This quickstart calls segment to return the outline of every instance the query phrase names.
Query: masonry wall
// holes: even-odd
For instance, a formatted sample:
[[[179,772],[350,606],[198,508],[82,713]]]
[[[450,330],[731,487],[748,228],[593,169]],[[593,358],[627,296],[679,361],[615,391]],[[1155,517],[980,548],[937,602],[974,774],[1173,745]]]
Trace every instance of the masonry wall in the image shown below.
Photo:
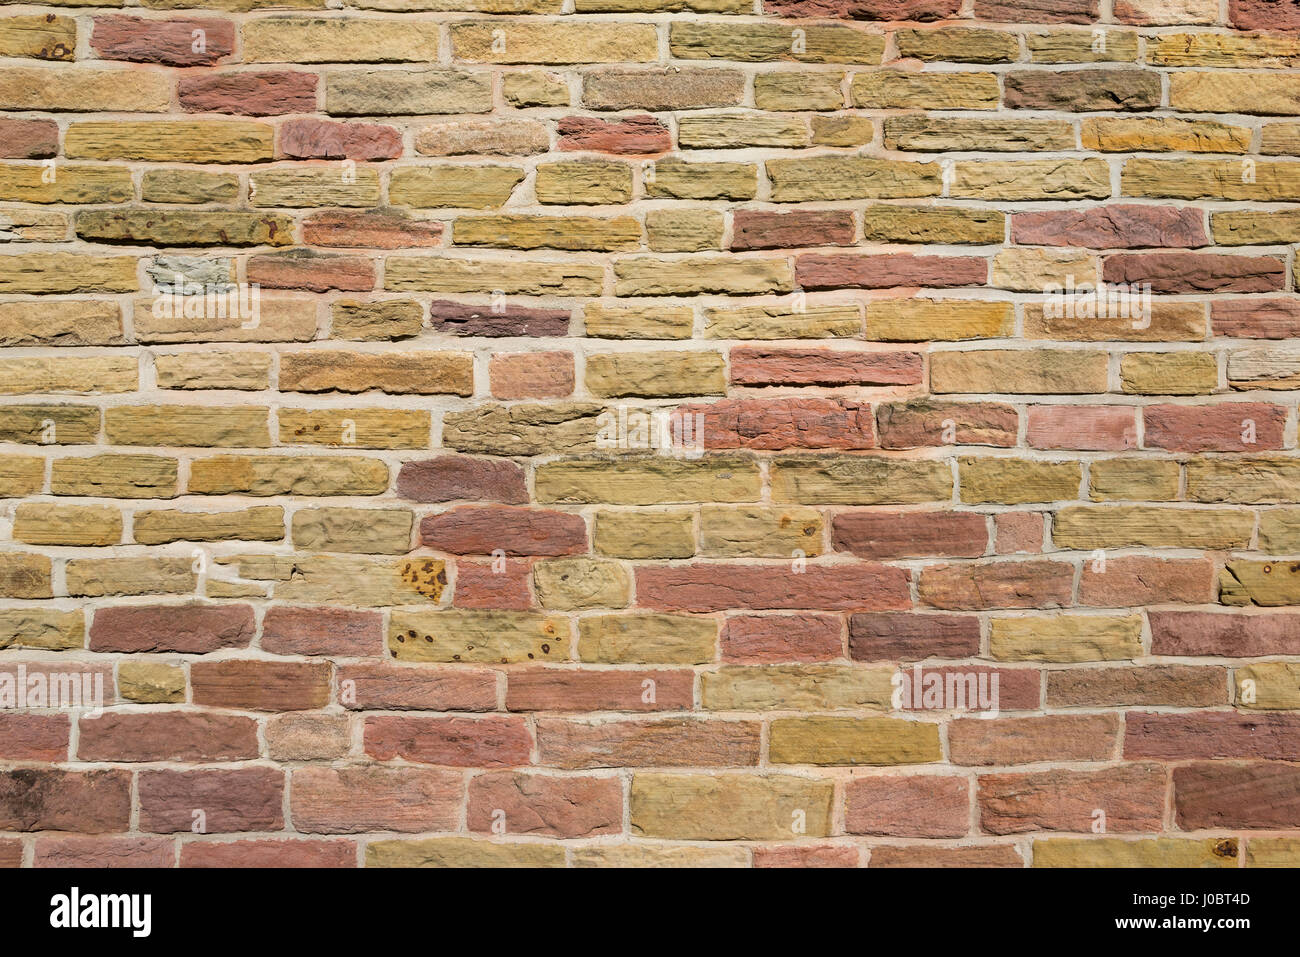
[[[71,0],[0,8],[0,863],[198,865],[1271,865],[1300,863],[1300,358],[1293,250],[1300,241],[1300,6],[1293,0],[293,0],[145,0],[143,7]],[[73,682],[103,692],[103,712],[69,707]]]

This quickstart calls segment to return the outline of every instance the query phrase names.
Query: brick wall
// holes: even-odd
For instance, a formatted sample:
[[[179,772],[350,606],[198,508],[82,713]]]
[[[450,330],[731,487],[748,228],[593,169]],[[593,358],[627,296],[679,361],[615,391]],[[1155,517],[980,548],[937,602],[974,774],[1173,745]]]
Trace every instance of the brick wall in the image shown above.
[[[1296,0],[423,0],[149,1],[124,9],[70,0],[0,8],[0,863],[16,864],[1055,865],[1084,863],[1237,866],[1300,862],[1300,537],[1294,244],[1300,244],[1300,36]]]

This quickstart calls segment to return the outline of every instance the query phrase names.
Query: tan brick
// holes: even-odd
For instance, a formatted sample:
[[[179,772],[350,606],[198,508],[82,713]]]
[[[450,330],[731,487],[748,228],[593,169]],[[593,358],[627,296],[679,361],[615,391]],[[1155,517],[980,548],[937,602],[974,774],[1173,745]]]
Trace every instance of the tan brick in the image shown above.
[[[993,658],[1006,661],[1040,661],[1061,663],[1134,659],[1143,655],[1141,640],[1142,620],[1140,615],[1119,616],[1081,615],[1054,615],[999,618],[993,618],[990,623],[990,653]]]
[[[792,837],[797,819],[804,823],[802,835],[816,837],[829,835],[831,826],[832,782],[785,775],[724,774],[715,776],[639,772],[633,776],[629,798],[632,834],[640,836],[689,840],[776,840]]]
[[[114,545],[121,541],[123,526],[121,513],[114,507],[94,505],[87,506],[38,503],[23,503],[17,507],[14,518],[13,535],[16,540],[31,544],[50,545],[81,545],[85,546]]]

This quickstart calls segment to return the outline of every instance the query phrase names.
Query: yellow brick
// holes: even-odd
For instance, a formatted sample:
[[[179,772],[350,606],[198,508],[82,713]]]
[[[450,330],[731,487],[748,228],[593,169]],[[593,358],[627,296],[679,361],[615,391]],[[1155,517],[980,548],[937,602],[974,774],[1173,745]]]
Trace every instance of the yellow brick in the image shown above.
[[[262,448],[270,445],[267,408],[250,406],[221,406],[169,405],[165,406],[118,406],[105,409],[105,429],[109,442],[116,445]]]
[[[632,833],[637,836],[691,840],[781,840],[798,836],[823,837],[831,833],[833,782],[786,775],[728,773],[715,775],[697,775],[639,772],[633,776],[629,798]]]
[[[938,724],[888,718],[800,717],[796,718],[779,718],[772,721],[769,734],[769,756],[772,764],[804,764],[824,766],[851,765],[870,765],[883,766],[934,762],[942,759]]]
[[[850,93],[852,105],[874,109],[893,108],[936,110],[964,110],[997,109],[1000,97],[997,75],[992,73],[964,73],[956,72],[912,73],[890,70],[857,74],[853,79]]]
[[[1218,550],[1247,547],[1254,528],[1254,513],[1244,509],[1191,509],[1148,506],[1075,506],[1061,509],[1053,520],[1053,539],[1059,547],[1081,549],[1141,547],[1193,548]]]
[[[790,507],[778,509],[754,506],[732,507],[704,505],[700,511],[701,554],[714,557],[760,557],[789,558],[796,555],[817,556],[823,553],[823,522],[821,513],[813,509]]]
[[[820,711],[843,710],[884,710],[889,708],[893,692],[892,677],[895,670],[891,667],[870,668],[829,664],[802,664],[798,665],[728,666],[702,675],[702,703],[706,709],[727,711],[780,710]]]
[[[149,545],[162,544],[178,541],[281,541],[285,535],[284,509],[279,506],[259,506],[235,511],[205,512],[174,510],[145,510],[135,513],[133,521],[134,538],[138,543]]]
[[[97,292],[120,293],[137,291],[136,258],[129,256],[105,257],[52,252],[0,256],[0,293],[60,293]]]
[[[0,609],[0,648],[28,648],[54,651],[83,648],[84,640],[84,610],[64,611],[33,607]]]
[[[1117,838],[1095,838],[1091,839],[1059,839],[1035,840],[1032,847],[1034,867],[1180,868],[1199,867],[1237,867],[1238,840],[1234,838],[1188,839],[1167,838],[1128,840]]]
[[[435,613],[400,610],[392,612],[387,645],[399,661],[515,663],[569,660],[569,627],[565,619],[527,612],[442,610]]]
[[[1048,349],[1020,350],[989,350],[974,351],[946,351],[933,353],[931,359],[931,390],[936,393],[1070,394],[1103,393],[1107,391],[1108,367],[1107,354],[1102,352]]]
[[[121,69],[71,69],[52,67],[34,67],[0,68],[0,109],[23,111],[61,110],[83,112],[167,112],[170,107],[173,79],[166,71],[143,69],[134,66]]]
[[[712,662],[716,658],[717,622],[713,619],[664,614],[635,614],[591,616],[580,619],[578,651],[581,661],[609,664],[655,663],[688,665]]]
[[[959,482],[962,501],[968,503],[1020,504],[1078,499],[1081,476],[1081,463],[1065,461],[1054,462],[998,457],[964,457],[959,460]]]
[[[509,843],[453,837],[419,840],[382,840],[366,844],[365,866],[369,868],[402,868],[425,867],[450,868],[528,868],[565,866],[565,849],[561,844]]]
[[[769,160],[765,165],[771,184],[771,199],[775,202],[795,202],[877,198],[901,198],[939,195],[942,187],[938,163],[921,163],[879,159],[857,156],[816,156],[810,158]]]
[[[1213,392],[1218,386],[1218,365],[1215,355],[1204,353],[1182,352],[1157,353],[1144,352],[1124,354],[1121,359],[1120,370],[1122,388],[1125,393],[1156,395],[1193,395]]]
[[[651,24],[611,23],[538,23],[494,20],[451,24],[452,53],[455,59],[470,62],[547,64],[575,64],[649,62],[658,57],[656,29]]]
[[[128,392],[138,388],[138,361],[133,355],[122,356],[84,356],[51,358],[39,357],[0,359],[0,393],[11,394],[59,392],[74,393],[109,393]]]
[[[1093,461],[1090,465],[1090,498],[1095,501],[1127,500],[1144,501],[1171,501],[1178,498],[1180,467],[1176,461],[1152,459],[1107,459]]]
[[[368,408],[346,409],[316,409],[282,408],[278,411],[279,441],[281,445],[318,445],[339,448],[428,448],[430,443],[431,414],[427,411]]]
[[[41,164],[16,164],[0,167],[0,200],[17,202],[78,204],[99,203],[125,203],[133,200],[134,192],[130,169],[119,166],[104,166],[75,163],[63,163],[51,167]]]
[[[1008,661],[1039,661],[1065,663],[1135,659],[1143,655],[1141,640],[1142,616],[1054,615],[999,618],[991,618],[989,653],[994,659]]]
[[[900,298],[868,301],[866,305],[866,337],[871,340],[915,342],[941,340],[949,341],[1010,336],[1014,330],[1014,308],[1012,303],[980,300],[945,300]]]
[[[391,291],[422,291],[440,293],[482,293],[485,289],[510,295],[594,296],[602,294],[604,267],[585,263],[532,262],[515,259],[477,260],[408,256],[388,258],[385,262],[385,288]]]
[[[379,175],[373,167],[349,169],[349,176],[345,179],[342,166],[330,167],[321,166],[308,168],[276,168],[253,171],[249,176],[249,202],[256,207],[369,207],[379,205],[380,199]]]
[[[585,385],[592,394],[601,397],[645,396],[657,397],[723,394],[726,390],[726,374],[724,360],[719,352],[629,352],[594,354],[588,356],[586,362]]]
[[[819,457],[778,459],[771,466],[771,492],[773,502],[848,505],[908,504],[951,500],[953,488],[952,467],[947,461],[910,461],[856,457]]]
[[[545,503],[602,503],[628,505],[669,504],[687,502],[740,502],[757,500],[759,494],[760,480],[757,463],[752,458],[709,456],[696,461],[680,460],[657,456],[623,461],[604,459],[574,459],[549,462],[537,466],[535,480],[537,501]]]
[[[57,61],[69,61],[74,59],[76,44],[76,22],[74,18],[50,14],[46,15],[9,16],[0,22],[0,57],[28,57]]]
[[[1255,710],[1291,710],[1300,709],[1300,663],[1290,662],[1262,662],[1235,669],[1236,703],[1238,707]]]
[[[188,491],[195,494],[303,495],[310,496],[335,495],[376,495],[387,490],[389,483],[388,467],[382,461],[360,457],[290,456],[253,456],[219,455],[192,461]]]
[[[508,200],[514,189],[524,178],[524,171],[519,168],[488,165],[478,166],[437,165],[433,166],[402,166],[393,170],[389,190],[390,199],[394,204],[419,208],[437,208],[446,207],[480,209],[501,206]]]
[[[110,159],[204,163],[251,163],[271,159],[273,155],[274,127],[266,123],[237,120],[210,120],[206,121],[88,121],[71,123],[64,137],[64,152],[69,158]]]
[[[463,245],[527,249],[549,248],[553,249],[610,251],[638,248],[641,240],[641,227],[638,220],[629,216],[604,218],[579,216],[563,217],[512,215],[458,217],[452,228],[454,242]]]
[[[1268,115],[1300,115],[1300,80],[1291,73],[1279,73],[1236,71],[1221,72],[1200,71],[1184,73],[1176,72],[1169,75],[1169,96],[1171,109],[1192,112],[1261,114]]]
[[[1047,159],[1015,161],[958,161],[953,164],[954,173],[949,195],[954,197],[1000,201],[1095,199],[1109,198],[1111,194],[1109,164],[1100,159]]]
[[[611,557],[629,559],[690,557],[695,553],[694,528],[691,512],[683,510],[652,512],[638,509],[625,511],[599,511],[596,517],[594,549],[599,554]]]
[[[51,491],[56,495],[96,496],[111,498],[169,498],[175,495],[177,487],[178,463],[175,459],[151,455],[130,455],[104,454],[90,457],[63,458],[55,460],[52,466]]]
[[[619,563],[588,558],[566,558],[540,561],[533,565],[534,588],[539,602],[544,609],[575,610],[593,608],[623,608],[630,601],[631,579],[626,569]]]
[[[1243,153],[1249,151],[1252,133],[1251,128],[1209,121],[1162,117],[1098,117],[1083,119],[1081,125],[1081,141],[1084,148],[1103,152],[1174,151],[1228,153]]]
[[[685,295],[703,293],[746,295],[792,291],[794,282],[791,266],[787,260],[720,257],[696,257],[689,260],[665,260],[646,257],[630,257],[617,260],[614,265],[616,296]]]
[[[183,703],[185,699],[186,681],[185,672],[182,667],[158,662],[142,662],[122,661],[118,667],[117,682],[120,695],[126,700],[137,703]]]
[[[439,26],[436,21],[411,18],[381,20],[355,17],[325,18],[269,17],[247,21],[241,29],[244,62],[268,63],[393,62],[437,62]]]
[[[114,507],[94,505],[85,506],[44,503],[23,503],[17,507],[14,518],[13,533],[15,540],[38,545],[80,545],[91,546],[114,545],[121,541],[123,526],[121,513]]]

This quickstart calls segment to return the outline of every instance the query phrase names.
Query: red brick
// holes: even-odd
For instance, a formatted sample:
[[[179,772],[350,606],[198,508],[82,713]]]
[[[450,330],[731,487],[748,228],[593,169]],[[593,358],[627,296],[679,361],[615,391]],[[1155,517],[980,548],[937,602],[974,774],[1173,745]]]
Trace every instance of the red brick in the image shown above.
[[[977,19],[1015,23],[1093,23],[1099,18],[1099,0],[976,0],[974,11]]]
[[[383,210],[329,210],[310,215],[303,221],[303,242],[315,246],[390,249],[435,247],[441,243],[444,225],[436,221],[415,219],[403,213]]]
[[[377,663],[338,664],[338,680],[340,691],[340,702],[345,708],[358,709],[453,711],[488,711],[497,708],[497,677],[495,672],[475,669],[451,668],[446,669]]]
[[[293,113],[314,112],[317,108],[317,76],[311,73],[292,71],[251,71],[244,72],[206,73],[192,76],[182,75],[177,80],[178,99],[182,108],[190,112],[207,112],[242,115],[277,115]]]
[[[993,668],[984,666],[960,665],[923,667],[916,665],[903,671],[907,681],[901,685],[901,709],[907,711],[931,710],[927,692],[937,692],[944,707],[979,712],[988,711],[1039,710],[1041,698],[1041,679],[1038,671],[1030,668]]]
[[[503,609],[523,610],[536,606],[530,587],[532,576],[532,562],[527,560],[510,559],[503,562],[458,560],[453,605],[458,608]]]
[[[362,160],[380,160],[398,158],[402,152],[402,134],[397,128],[379,124],[331,121],[312,118],[301,118],[281,122],[278,136],[278,156],[291,159]]]
[[[855,614],[850,617],[849,640],[851,657],[855,660],[873,661],[888,660],[919,660],[927,657],[958,658],[973,656],[979,654],[980,638],[980,620],[974,616],[917,613],[884,613],[880,614]]]
[[[247,280],[268,289],[291,289],[320,293],[333,290],[348,291],[370,291],[375,285],[374,265],[368,257],[319,254],[302,248],[291,252],[250,256],[247,265]]]
[[[1011,236],[1014,243],[1028,245],[1063,246],[1102,249],[1156,247],[1196,247],[1209,245],[1204,226],[1204,212],[1199,208],[1127,204],[1116,204],[1081,210],[1051,210],[1017,213],[1011,216]]]
[[[757,766],[759,755],[761,726],[760,722],[671,718],[652,720],[601,720],[589,721],[555,718],[538,718],[536,724],[541,765],[569,769],[584,769],[608,767],[729,767]]]
[[[380,760],[399,758],[420,763],[462,767],[497,768],[531,764],[532,735],[523,718],[502,715],[478,718],[381,716],[367,717],[364,728],[365,753]]]
[[[1026,554],[1036,554],[1042,551],[1044,536],[1044,516],[1039,512],[1002,512],[995,516],[995,553],[999,555]]]
[[[233,841],[189,841],[181,846],[180,866],[186,868],[349,868],[357,866],[357,847],[354,842],[345,840],[293,840],[248,839]]]
[[[616,777],[559,777],[528,773],[490,772],[475,777],[469,782],[467,804],[467,829],[472,832],[495,833],[494,825],[503,825],[505,834],[541,835],[562,838],[591,837],[621,833],[623,814],[623,785]]]
[[[1118,714],[1097,714],[1093,715],[1052,715],[995,719],[959,718],[952,721],[948,729],[950,759],[954,764],[987,766],[1021,764],[1045,761],[1106,761],[1115,756],[1120,727]]]
[[[640,712],[692,710],[694,698],[694,673],[686,670],[580,670],[556,668],[532,668],[508,672],[505,709],[518,712],[537,711],[572,712],[605,711]],[[654,700],[645,701],[646,681],[654,682]]]
[[[608,120],[583,116],[571,116],[560,119],[557,126],[559,136],[558,148],[563,151],[592,151],[623,155],[648,155],[664,153],[672,148],[671,133],[659,120],[648,114]]]
[[[860,557],[884,560],[915,557],[979,557],[987,551],[989,537],[987,516],[978,513],[944,511],[938,512],[861,510],[842,512],[834,516],[832,530],[833,547],[838,551],[848,551]]]
[[[1175,813],[1178,826],[1184,830],[1221,829],[1300,828],[1300,767],[1273,763],[1254,763],[1244,764],[1213,762],[1176,767],[1173,771]]]
[[[1279,32],[1300,30],[1300,11],[1295,4],[1284,0],[1229,0],[1229,22],[1238,29],[1270,31]]]
[[[190,684],[193,704],[213,707],[266,711],[314,710],[329,704],[331,668],[328,662],[286,662],[234,659],[218,661],[196,661],[190,667]]]
[[[169,66],[210,66],[233,53],[235,29],[231,21],[208,18],[148,19],[118,15],[94,17],[90,46],[102,59],[161,64]],[[195,50],[195,31],[202,31],[203,41],[202,50]]]
[[[1137,667],[1125,666],[1117,667],[1055,670],[1047,672],[1047,703],[1049,707],[1159,706],[1180,707],[1204,707],[1228,704],[1228,672],[1226,668],[1171,665],[1150,665]]]
[[[24,850],[22,841],[11,839],[0,839],[0,868],[19,868],[22,864]]]
[[[1283,612],[1250,614],[1240,611],[1224,613],[1212,612],[1153,610],[1148,613],[1151,631],[1153,655],[1236,657],[1251,657],[1275,655],[1300,655],[1300,613]]]
[[[1214,336],[1271,339],[1289,339],[1300,336],[1300,299],[1271,298],[1248,298],[1216,300],[1211,303],[1210,313],[1212,329]]]
[[[933,838],[954,838],[966,835],[970,829],[970,783],[965,777],[929,775],[887,776],[861,778],[848,783],[845,790],[845,829],[849,834]]]
[[[1024,867],[1024,862],[1013,845],[987,845],[956,847],[941,847],[921,845],[904,846],[880,846],[871,848],[869,867],[888,868],[963,868]]]
[[[985,259],[974,257],[928,256],[899,253],[870,255],[853,254],[833,255],[802,254],[796,261],[796,276],[799,286],[804,289],[923,287],[938,288],[985,284],[989,266]]]
[[[745,608],[775,610],[830,609],[900,610],[911,606],[907,570],[871,563],[804,566],[800,572],[787,563],[775,565],[698,564],[667,567],[639,567],[635,573],[637,603],[644,607],[699,612],[711,612]]]
[[[855,227],[852,214],[849,210],[802,210],[787,212],[740,209],[733,213],[733,234],[731,248],[738,251],[808,246],[853,245],[855,240]]]
[[[769,847],[754,847],[753,852],[753,867],[758,868],[855,868],[859,866],[860,856],[859,849],[851,845],[777,845]]]
[[[258,757],[257,722],[245,716],[170,710],[145,713],[107,713],[97,718],[82,718],[79,723],[78,758],[83,761],[147,762],[152,761],[209,762],[251,759]]]
[[[469,304],[443,300],[436,300],[430,303],[430,321],[433,332],[447,335],[493,337],[546,337],[567,335],[571,320],[571,310],[567,309],[524,307],[498,301],[490,305]]]
[[[201,654],[226,648],[246,648],[257,630],[252,606],[187,604],[106,607],[97,609],[89,630],[90,650],[98,652],[167,652]]]
[[[1095,822],[1094,811],[1103,810],[1106,833],[1162,831],[1167,782],[1165,769],[1159,765],[1136,764],[1091,771],[1056,769],[1032,773],[980,775],[977,780],[977,797],[980,828],[987,833],[1003,835],[1037,831],[1091,832]]]
[[[926,21],[956,17],[960,7],[960,0],[764,0],[765,13],[789,17],[836,18],[884,21]]]
[[[1013,406],[1000,403],[963,403],[937,402],[926,399],[903,403],[880,404],[877,408],[877,423],[880,446],[887,449],[903,449],[937,447],[948,445],[980,445],[998,447],[1015,447],[1018,443],[1019,414]]]
[[[280,830],[283,825],[282,805],[285,781],[284,771],[278,768],[251,767],[231,770],[146,770],[139,774],[140,830],[159,833],[191,832],[197,825],[202,827],[199,833]],[[201,819],[195,817],[196,810],[204,813]]]
[[[1208,559],[1163,559],[1144,556],[1107,558],[1104,573],[1090,560],[1083,562],[1079,594],[1079,604],[1113,608],[1177,602],[1200,603],[1213,602],[1216,592],[1217,573],[1213,562]]]
[[[1285,263],[1276,257],[1199,253],[1147,253],[1143,254],[1121,254],[1104,257],[1103,280],[1109,283],[1149,283],[1154,294],[1171,294],[1205,292],[1240,293],[1276,291],[1284,288],[1286,270]]]
[[[558,556],[584,553],[587,549],[587,527],[582,516],[558,511],[502,506],[468,506],[459,506],[423,519],[420,526],[421,544],[442,551],[457,554],[487,555],[499,550],[510,556]]]
[[[937,608],[957,610],[981,610],[999,608],[1042,608],[1063,607],[1070,604],[1074,572],[1073,566],[1064,563],[1039,560],[1035,561],[1005,561],[983,564],[949,564],[928,566],[922,571],[919,584],[919,595],[923,602]]]
[[[396,487],[398,496],[418,502],[492,501],[510,504],[526,503],[528,499],[523,469],[514,462],[452,454],[444,454],[431,459],[404,463],[399,470]]]
[[[730,374],[733,385],[760,386],[829,386],[846,385],[875,386],[920,384],[924,379],[921,353],[892,351],[856,351],[782,348],[744,346],[730,350]]]
[[[1192,406],[1165,404],[1147,406],[1143,408],[1144,447],[1184,452],[1225,451],[1258,451],[1283,448],[1287,409],[1283,406],[1257,402],[1228,402],[1222,404]],[[1254,442],[1246,441],[1249,437],[1252,423]]]
[[[1120,406],[1084,406],[1042,405],[1028,407],[1028,423],[1027,440],[1029,447],[1043,449],[1064,449],[1088,451],[1121,450],[1137,448],[1136,408]]]
[[[873,413],[870,404],[845,399],[788,397],[779,399],[724,399],[716,402],[687,405],[678,408],[677,414],[684,416],[702,415],[704,447],[710,449],[731,449],[742,448],[759,450],[800,449],[867,449],[875,446]]]
[[[561,352],[506,353],[493,355],[489,363],[490,393],[497,399],[558,398],[573,394],[575,379],[573,353]]]
[[[176,856],[173,839],[158,837],[74,837],[42,838],[35,840],[33,866],[60,868],[167,868],[175,866]]]
[[[461,772],[411,767],[355,767],[332,768],[311,767],[294,770],[290,782],[291,819],[295,830],[304,833],[365,833],[371,831],[423,832],[458,829],[463,788]]]
[[[271,654],[367,656],[382,654],[384,647],[382,616],[379,612],[354,610],[327,606],[311,607],[279,606],[267,609],[263,623],[260,647]]]
[[[266,738],[268,755],[274,760],[310,760],[343,758],[351,749],[351,723],[347,715],[290,712],[269,717],[266,723]]]
[[[0,158],[11,159],[35,159],[55,156],[58,152],[59,132],[58,125],[51,120],[0,118]]]
[[[810,613],[786,615],[739,615],[728,617],[721,631],[720,642],[722,658],[728,661],[759,663],[794,661],[824,661],[842,657],[844,622],[840,616]]]
[[[1265,714],[1251,715],[1225,711],[1163,714],[1130,711],[1126,716],[1124,754],[1125,758],[1167,760],[1222,759],[1300,760],[1300,714]]]
[[[68,714],[37,714],[22,712],[0,711],[0,760],[22,761],[62,762],[68,760],[70,737],[70,720]]]
[[[125,831],[129,828],[131,808],[131,773],[122,769],[78,771],[49,768],[0,770],[0,831],[72,831],[88,834]]]

